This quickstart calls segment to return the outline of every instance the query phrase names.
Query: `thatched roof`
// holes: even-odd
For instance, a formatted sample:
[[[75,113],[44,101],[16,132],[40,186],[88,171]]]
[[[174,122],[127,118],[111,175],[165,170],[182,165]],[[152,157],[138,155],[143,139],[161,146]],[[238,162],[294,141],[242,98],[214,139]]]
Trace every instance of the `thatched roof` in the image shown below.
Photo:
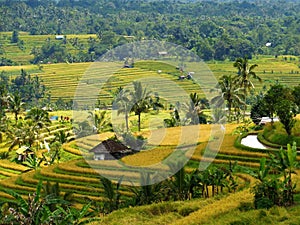
[[[90,150],[90,152],[99,153],[127,153],[132,152],[132,150],[126,146],[124,145],[120,142],[113,140],[108,139],[99,144]]]

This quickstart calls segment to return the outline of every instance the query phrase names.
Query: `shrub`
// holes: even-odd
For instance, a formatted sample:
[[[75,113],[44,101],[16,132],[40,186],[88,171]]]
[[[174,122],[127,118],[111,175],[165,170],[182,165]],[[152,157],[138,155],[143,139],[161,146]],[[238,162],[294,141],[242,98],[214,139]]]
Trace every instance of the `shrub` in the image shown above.
[[[287,135],[287,134],[284,129],[282,124],[278,122],[277,122],[272,125],[273,124],[267,124],[264,128],[263,133],[262,131],[263,138],[265,138],[268,142],[279,145],[280,146],[286,146],[287,144],[291,144],[294,142],[296,142],[299,147],[300,145],[300,137],[298,137],[294,135],[293,134],[298,134],[296,133],[300,132],[294,129],[292,134],[292,135]]]
[[[238,208],[239,210],[243,212],[248,211],[254,209],[253,204],[254,203],[248,202],[241,202],[239,207]]]
[[[192,213],[193,212],[197,211],[199,208],[200,207],[194,206],[190,207],[182,207],[178,209],[178,213],[182,216],[185,217]]]

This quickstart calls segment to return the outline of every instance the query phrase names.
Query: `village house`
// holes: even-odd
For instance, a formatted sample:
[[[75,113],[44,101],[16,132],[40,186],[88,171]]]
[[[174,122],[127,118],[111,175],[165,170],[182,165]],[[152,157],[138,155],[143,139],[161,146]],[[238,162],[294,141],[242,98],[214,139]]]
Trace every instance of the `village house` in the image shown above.
[[[109,139],[102,142],[89,151],[94,153],[94,160],[112,160],[119,159],[127,155],[129,155],[134,154],[134,150],[131,149],[121,143],[121,142]]]

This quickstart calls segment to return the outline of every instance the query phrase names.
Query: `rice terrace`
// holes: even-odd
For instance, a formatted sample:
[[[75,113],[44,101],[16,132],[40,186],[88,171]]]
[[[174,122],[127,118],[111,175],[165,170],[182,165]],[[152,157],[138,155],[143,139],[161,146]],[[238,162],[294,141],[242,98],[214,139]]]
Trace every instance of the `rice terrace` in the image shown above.
[[[296,0],[286,0],[281,2],[201,0],[187,1],[67,0],[32,0],[14,1],[0,0],[0,181],[0,224],[60,224],[125,224],[169,224],[229,224],[299,224],[300,196],[300,31],[300,3]],[[264,9],[266,3],[271,5]]]

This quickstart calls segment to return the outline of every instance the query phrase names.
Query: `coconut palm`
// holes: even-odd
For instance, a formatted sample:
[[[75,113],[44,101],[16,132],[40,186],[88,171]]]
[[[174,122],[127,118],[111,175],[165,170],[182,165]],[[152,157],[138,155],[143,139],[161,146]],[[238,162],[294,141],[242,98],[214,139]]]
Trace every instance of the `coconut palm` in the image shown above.
[[[112,129],[112,125],[107,114],[107,111],[101,111],[97,112],[89,112],[89,118],[91,118],[95,127],[97,132],[102,132],[111,131]]]
[[[258,65],[257,64],[249,65],[248,60],[247,58],[238,58],[234,63],[234,68],[235,66],[238,70],[237,78],[237,82],[242,89],[243,87],[244,95],[244,101],[246,104],[246,97],[248,93],[248,91],[255,88],[253,83],[251,80],[251,78],[256,79],[261,82],[261,78],[253,71]],[[244,118],[245,116],[246,106],[244,109]]]
[[[10,94],[8,95],[7,99],[10,112],[12,112],[15,116],[15,120],[17,123],[18,119],[18,116],[22,110],[23,109],[23,105],[25,104],[22,100],[21,96],[19,92],[14,92],[16,93]]]
[[[28,120],[32,120],[38,128],[43,128],[48,126],[51,122],[49,118],[49,116],[48,112],[40,108],[33,108],[26,114],[25,119]]]
[[[217,107],[221,107],[224,103],[225,100],[227,102],[228,112],[228,117],[230,121],[231,119],[231,111],[232,107],[238,105],[245,104],[242,99],[244,98],[244,94],[240,92],[244,89],[238,87],[236,82],[234,78],[230,75],[223,75],[220,79],[218,84],[216,88],[221,89],[221,94],[212,98],[211,103],[215,105]]]
[[[143,88],[141,82],[135,81],[134,83],[133,81],[134,89],[134,90],[130,92],[131,100],[132,102],[132,106],[131,111],[135,113],[138,117],[138,131],[142,130],[141,129],[141,113],[146,112],[148,112],[151,107],[151,92],[150,92],[145,88]]]
[[[6,130],[6,135],[8,140],[7,145],[9,146],[9,150],[11,150],[16,146],[22,147],[21,146],[21,145],[25,145],[31,147],[36,139],[36,133],[34,129],[33,130],[34,125],[33,121],[29,120],[31,121],[18,121],[18,123],[16,125],[11,127],[10,129]]]
[[[51,122],[49,118],[48,112],[40,108],[33,108],[26,114],[25,119],[33,122],[32,130],[35,132],[36,136],[36,140],[39,140],[40,137],[39,136],[40,130],[44,128],[49,131],[49,130],[47,127]]]
[[[54,138],[52,141],[52,142],[56,142],[56,141],[60,143],[60,144],[64,144],[64,143],[68,142],[68,138],[72,135],[68,132],[67,133],[63,130],[60,130],[55,133],[54,134],[55,137]]]
[[[191,93],[190,96],[190,101],[188,104],[184,104],[184,105],[187,110],[186,114],[186,118],[189,122],[189,124],[196,124],[201,123],[206,123],[206,119],[204,114],[203,114],[202,110],[204,106],[203,103],[203,99],[196,93]],[[201,118],[203,120],[204,118],[204,122],[202,120],[201,122]]]
[[[125,117],[125,122],[126,130],[127,134],[129,132],[129,128],[128,121],[130,109],[130,102],[131,104],[129,97],[129,90],[125,90],[121,87],[119,87],[116,94],[116,98],[115,101],[116,105],[118,112],[117,110],[118,115],[122,113],[124,113]]]

